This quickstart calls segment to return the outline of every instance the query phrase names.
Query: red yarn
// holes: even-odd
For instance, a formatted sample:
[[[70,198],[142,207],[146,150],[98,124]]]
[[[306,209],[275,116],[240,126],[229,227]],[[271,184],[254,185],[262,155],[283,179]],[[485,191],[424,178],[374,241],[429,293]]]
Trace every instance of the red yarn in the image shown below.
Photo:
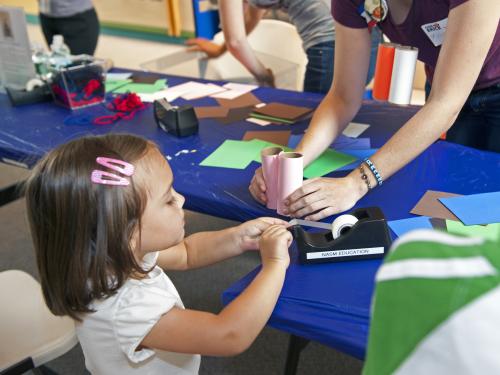
[[[142,101],[139,96],[134,93],[128,93],[115,97],[112,102],[107,105],[107,108],[118,113],[114,114],[116,115],[101,116],[93,120],[94,124],[101,125],[111,124],[121,119],[129,120],[133,118],[137,112],[147,107],[145,105]]]

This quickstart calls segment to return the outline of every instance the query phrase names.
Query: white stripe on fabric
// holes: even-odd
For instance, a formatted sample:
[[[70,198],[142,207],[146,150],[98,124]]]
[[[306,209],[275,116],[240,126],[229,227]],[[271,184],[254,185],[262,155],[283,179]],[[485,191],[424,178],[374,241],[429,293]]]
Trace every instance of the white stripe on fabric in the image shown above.
[[[443,232],[434,230],[426,229],[418,229],[410,232],[402,236],[395,241],[394,241],[390,251],[394,251],[398,247],[403,244],[411,242],[433,242],[456,246],[473,246],[483,244],[485,239],[477,237],[464,237],[453,235]]]
[[[463,277],[477,277],[494,275],[498,274],[496,270],[487,259],[481,256],[464,258],[455,258],[437,259],[433,258],[413,259],[402,260],[384,264],[377,273],[376,278],[377,282],[408,278],[435,278],[439,279]]]
[[[398,375],[414,375],[447,374],[459,375],[472,374],[500,374],[500,358],[499,354],[500,342],[500,325],[497,320],[500,315],[500,286],[496,288],[480,296],[467,305],[456,311],[447,319],[426,336],[394,373]]]

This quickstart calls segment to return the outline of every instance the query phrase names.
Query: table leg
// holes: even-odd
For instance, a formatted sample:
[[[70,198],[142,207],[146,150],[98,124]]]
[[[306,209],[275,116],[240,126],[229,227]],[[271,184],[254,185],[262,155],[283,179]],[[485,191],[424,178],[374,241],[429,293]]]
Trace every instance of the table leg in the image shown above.
[[[13,184],[6,187],[0,188],[0,207],[7,204],[12,202],[22,197],[23,193],[22,191],[24,182],[25,181]]]
[[[300,354],[302,350],[306,347],[310,340],[294,335],[290,335],[290,337],[287,355],[284,374],[287,375],[295,375],[297,370]]]

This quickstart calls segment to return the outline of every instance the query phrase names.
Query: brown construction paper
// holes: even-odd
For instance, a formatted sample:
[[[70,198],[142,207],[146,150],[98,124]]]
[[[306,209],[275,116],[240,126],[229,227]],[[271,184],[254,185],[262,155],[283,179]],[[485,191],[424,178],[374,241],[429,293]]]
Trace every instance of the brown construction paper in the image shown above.
[[[158,74],[150,73],[135,73],[130,77],[134,83],[151,84],[153,84],[159,79],[165,78],[164,77]]]
[[[282,118],[288,120],[295,120],[314,110],[311,108],[289,105],[281,103],[270,103],[265,106],[259,108],[255,108],[253,112],[257,113],[278,118]]]
[[[223,124],[228,124],[245,120],[253,109],[253,107],[248,107],[234,108],[230,108],[228,111],[227,115],[224,117],[217,117],[216,119]]]
[[[210,106],[208,107],[196,107],[194,108],[196,115],[198,119],[207,118],[212,118],[223,117],[227,116],[229,109],[227,108],[222,107],[218,106]]]
[[[261,103],[261,101],[251,93],[249,93],[251,92],[244,94],[234,99],[228,99],[216,98],[216,100],[221,106],[229,108],[236,108],[243,107],[254,106]]]
[[[287,146],[291,131],[287,130],[288,131],[247,131],[244,136],[242,140],[249,141],[247,140],[257,139],[269,142],[280,145]]]
[[[428,216],[432,218],[448,219],[458,221],[460,220],[440,202],[438,198],[452,197],[461,196],[458,194],[428,190],[415,206],[410,212],[410,213],[423,216]]]

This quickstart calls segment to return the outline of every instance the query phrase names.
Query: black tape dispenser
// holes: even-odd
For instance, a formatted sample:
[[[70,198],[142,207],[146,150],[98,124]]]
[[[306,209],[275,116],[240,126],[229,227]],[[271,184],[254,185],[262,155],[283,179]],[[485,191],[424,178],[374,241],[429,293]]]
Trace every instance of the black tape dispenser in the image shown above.
[[[162,99],[154,101],[154,114],[157,125],[163,130],[176,136],[181,137],[192,135],[198,133],[198,121],[193,107],[189,105],[179,106],[173,106],[165,99]]]
[[[290,228],[298,247],[300,264],[307,264],[381,258],[385,256],[392,242],[386,220],[380,208],[375,207],[357,209],[348,214],[339,216],[332,224],[321,223],[295,219],[291,221],[292,227]],[[324,230],[317,232],[306,232],[302,226],[322,228]]]

